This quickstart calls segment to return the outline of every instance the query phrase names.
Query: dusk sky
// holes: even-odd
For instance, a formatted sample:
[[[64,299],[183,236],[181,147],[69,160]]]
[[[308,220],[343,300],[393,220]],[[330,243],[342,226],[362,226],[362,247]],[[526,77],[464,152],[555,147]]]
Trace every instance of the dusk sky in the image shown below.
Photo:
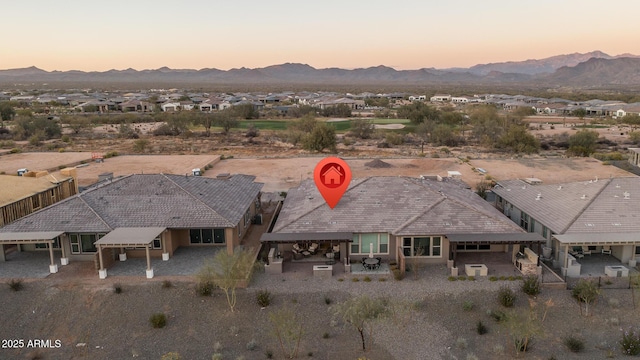
[[[299,1],[281,0],[207,1],[203,0],[165,1],[154,0],[66,1],[32,0],[3,2],[0,24],[0,70],[33,66],[48,70],[104,71],[111,69],[156,69],[163,66],[178,69],[261,67],[289,62],[308,64],[316,68],[338,67],[347,69],[384,65],[399,69],[467,67],[482,63],[539,59],[562,54],[600,50],[611,55],[626,53],[640,54],[640,0],[561,0],[409,1],[347,0]]]

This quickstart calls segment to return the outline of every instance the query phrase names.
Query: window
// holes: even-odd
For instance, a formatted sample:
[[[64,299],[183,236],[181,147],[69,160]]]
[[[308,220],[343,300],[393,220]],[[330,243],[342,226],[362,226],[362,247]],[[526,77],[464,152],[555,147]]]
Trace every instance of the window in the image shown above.
[[[190,229],[190,244],[224,244],[225,240],[224,229]]]
[[[529,228],[529,215],[523,212],[521,212],[520,225],[523,229],[528,230]]]
[[[389,254],[389,237],[387,233],[366,233],[364,234],[354,234],[353,238],[353,242],[351,244],[351,254],[369,254],[372,249],[374,254]]]
[[[160,249],[162,248],[162,244],[161,242],[160,235],[153,240],[152,247],[154,249]]]
[[[31,197],[32,207],[35,210],[40,208],[41,207],[39,195],[35,195]]]
[[[402,244],[403,254],[408,257],[442,257],[442,236],[422,236],[420,237],[403,237]]]
[[[528,229],[528,232],[535,232],[535,223],[536,223],[535,219],[531,217],[530,220],[530,225]]]
[[[488,244],[468,244],[464,243],[462,244],[457,244],[456,249],[459,251],[489,251],[490,249],[490,245]]]
[[[548,238],[548,228],[545,226],[543,226],[542,229],[542,235],[545,239]]]
[[[72,254],[95,253],[97,250],[95,243],[97,240],[107,235],[103,233],[90,233],[88,234],[69,234],[71,249]]]

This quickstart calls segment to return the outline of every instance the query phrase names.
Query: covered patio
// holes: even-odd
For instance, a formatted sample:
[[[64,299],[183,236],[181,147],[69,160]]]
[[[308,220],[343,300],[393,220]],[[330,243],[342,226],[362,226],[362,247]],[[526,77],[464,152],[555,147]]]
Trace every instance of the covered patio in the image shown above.
[[[99,261],[99,279],[106,279],[107,273],[103,251],[108,248],[120,248],[120,252],[119,261],[126,261],[126,257],[125,248],[144,248],[146,256],[146,278],[153,278],[154,274],[151,264],[150,250],[155,239],[167,229],[164,227],[124,227],[115,229],[94,243],[97,249]],[[162,259],[165,260],[164,254]],[[165,259],[168,260],[168,255]]]
[[[14,232],[0,233],[0,262],[6,262],[4,246],[7,245],[15,245],[19,246],[25,244],[46,244],[49,252],[49,258],[50,262],[49,269],[50,274],[58,272],[58,266],[55,260],[53,245],[57,238],[65,232],[57,231],[48,231],[46,232]],[[65,255],[63,246],[61,249],[62,253],[61,262],[62,265],[68,265],[68,259]]]
[[[307,233],[266,233],[261,236],[260,240],[268,250],[267,268],[275,268],[274,273],[280,273],[287,267],[283,267],[283,263],[308,263],[311,269],[314,265],[320,264],[333,265],[337,263],[344,263],[345,267],[350,266],[349,257],[349,243],[353,241],[353,233],[349,232],[328,232],[324,233],[312,232]],[[317,244],[317,249],[312,249],[312,244]]]
[[[577,277],[584,275],[591,276],[603,276],[610,272],[610,268],[622,266],[631,272],[635,271],[636,263],[636,249],[640,243],[640,233],[578,233],[574,234],[554,235],[554,248],[556,255],[554,264],[561,269],[563,275]]]

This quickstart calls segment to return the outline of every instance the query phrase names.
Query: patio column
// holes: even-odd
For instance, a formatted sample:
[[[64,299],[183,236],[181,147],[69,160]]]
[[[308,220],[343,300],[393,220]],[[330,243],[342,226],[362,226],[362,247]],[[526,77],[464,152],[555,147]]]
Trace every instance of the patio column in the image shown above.
[[[563,267],[567,268],[568,264],[568,261],[569,245],[565,245],[565,247],[563,263],[564,264]]]
[[[99,271],[99,278],[102,279],[106,279],[107,275],[107,271],[104,267],[102,251],[102,249],[101,245],[98,245],[98,249],[99,265],[100,266]]]
[[[150,249],[151,244],[147,244],[145,248],[146,254],[147,265],[146,274],[147,278],[153,278],[154,274],[153,273],[153,269],[151,268]]]
[[[50,266],[50,273],[57,273],[58,271],[57,263],[56,265],[55,263],[53,251],[53,242],[51,241],[47,243],[49,248],[50,258],[51,263]]]
[[[61,237],[60,241],[61,253],[61,265],[68,265],[69,261],[69,260],[66,255],[64,240],[63,242]]]

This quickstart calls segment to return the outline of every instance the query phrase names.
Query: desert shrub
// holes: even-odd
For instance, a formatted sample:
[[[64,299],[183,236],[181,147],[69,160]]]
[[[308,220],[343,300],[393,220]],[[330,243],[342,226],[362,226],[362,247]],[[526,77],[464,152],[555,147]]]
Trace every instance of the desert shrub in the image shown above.
[[[572,336],[569,336],[563,339],[563,341],[564,345],[572,352],[576,353],[581,352],[584,348],[584,342],[581,340],[577,338]]]
[[[308,357],[313,357],[313,352],[309,351],[307,354]]]
[[[371,282],[371,278],[369,276],[365,276],[363,279],[364,282]]]
[[[212,356],[212,360],[223,360],[223,355],[220,353],[214,353]]]
[[[223,348],[221,343],[219,342],[215,342],[213,346],[213,351],[217,353],[219,353],[221,352]]]
[[[122,285],[120,284],[114,284],[114,291],[117,295],[118,294],[122,293]]]
[[[10,151],[11,154],[13,154],[21,152],[22,151],[18,148],[12,148]]]
[[[162,328],[166,326],[166,315],[163,313],[154,313],[156,314],[152,314],[149,320],[153,328]]]
[[[385,138],[385,142],[392,145],[400,145],[404,143],[404,139],[402,135],[400,134],[391,132],[391,133],[386,134]]]
[[[467,279],[470,281],[475,281],[475,276],[469,276]]]
[[[489,276],[489,280],[493,282],[497,281],[499,279],[495,276],[491,276],[490,278]]]
[[[344,280],[344,278],[338,278],[339,283],[340,282],[343,282]]]
[[[510,281],[515,281],[516,279],[516,277],[514,276],[509,276],[508,279]]]
[[[180,354],[176,352],[169,352],[162,355],[161,360],[181,360],[182,358]]]
[[[476,326],[476,330],[479,335],[483,335],[487,333],[488,331],[487,327],[481,322],[483,321],[478,321]]]
[[[162,283],[162,287],[165,288],[169,288],[173,287],[173,286],[172,282],[168,280],[164,280]]]
[[[468,345],[466,338],[460,337],[456,339],[456,347],[457,347],[461,349],[466,349]]]
[[[620,343],[622,347],[624,354],[633,356],[640,355],[640,332],[633,329],[629,329],[623,333]]]
[[[106,159],[118,156],[120,154],[116,151],[109,151],[105,154],[104,154],[103,158]]]
[[[488,315],[497,322],[503,322],[507,320],[507,315],[503,311],[497,310],[492,310],[488,312]]]
[[[324,299],[325,304],[330,305],[332,303],[332,299],[328,296],[325,296]]]
[[[450,281],[457,281],[458,279],[457,277],[453,276],[449,276],[447,279]]]
[[[533,296],[537,296],[540,292],[540,283],[538,277],[539,276],[528,276],[523,279],[522,288],[523,292],[528,295]]]
[[[256,340],[255,339],[251,339],[247,344],[246,346],[247,350],[253,351],[257,348],[258,344]]]
[[[397,269],[393,270],[393,275],[395,280],[400,281],[404,279],[404,274],[400,269]]]
[[[468,300],[463,303],[463,309],[466,311],[471,311],[473,309],[474,305],[472,301],[471,301]]]
[[[523,338],[518,337],[513,339],[514,341],[514,345],[517,352],[526,352],[530,349],[533,342],[533,339],[530,337],[521,337]]]
[[[11,279],[8,284],[11,290],[16,292],[22,290],[24,287],[22,281],[23,280],[15,279]]]
[[[360,281],[359,278],[355,277],[353,279],[352,277],[352,282],[359,282]]]
[[[322,337],[323,339],[327,339],[330,338],[330,334],[328,332],[324,332]]]
[[[70,142],[70,138],[69,135],[64,135],[61,137],[61,141],[66,142],[64,143],[68,143]]]
[[[196,285],[196,293],[201,296],[211,296],[213,292],[214,286],[215,285],[211,282],[207,281],[199,281]]]
[[[257,302],[260,307],[266,307],[270,305],[272,298],[271,293],[267,290],[262,290],[257,293],[256,298]]]
[[[458,275],[458,280],[463,281],[467,280],[466,276],[460,275],[459,277]]]
[[[501,305],[505,307],[512,307],[514,304],[516,297],[515,292],[510,288],[506,286],[502,286],[499,291],[498,294],[498,300]]]
[[[272,359],[274,354],[273,355],[273,351],[268,349],[268,350],[265,351],[265,355],[267,359]]]
[[[382,277],[378,279],[379,282],[383,282],[387,281],[387,278],[383,277]]]

